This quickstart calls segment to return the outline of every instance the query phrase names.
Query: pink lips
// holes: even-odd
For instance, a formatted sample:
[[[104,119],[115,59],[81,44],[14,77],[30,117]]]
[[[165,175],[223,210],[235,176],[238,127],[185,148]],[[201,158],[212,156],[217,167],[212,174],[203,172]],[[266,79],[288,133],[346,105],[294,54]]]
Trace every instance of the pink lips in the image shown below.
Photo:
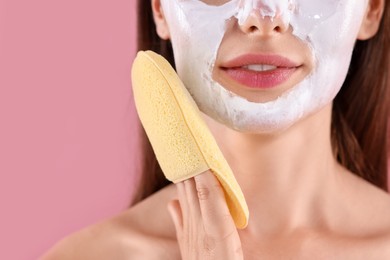
[[[297,69],[299,65],[284,57],[276,55],[259,55],[247,54],[227,62],[221,67],[228,76],[237,82],[251,88],[263,89],[275,87],[288,80]],[[254,65],[264,65],[268,68],[264,71],[258,71],[252,67],[247,67]],[[254,66],[258,68],[260,66]]]

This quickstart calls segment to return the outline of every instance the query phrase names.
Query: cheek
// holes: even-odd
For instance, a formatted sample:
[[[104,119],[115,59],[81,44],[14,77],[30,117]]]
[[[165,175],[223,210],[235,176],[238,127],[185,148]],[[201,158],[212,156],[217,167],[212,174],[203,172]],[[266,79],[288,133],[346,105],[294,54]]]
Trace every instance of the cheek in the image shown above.
[[[317,44],[320,49],[331,51],[338,51],[344,52],[345,48],[349,48],[356,40],[365,12],[365,1],[345,0],[340,3],[338,8],[333,15],[322,24],[320,24],[314,33],[310,37],[313,43]],[[325,47],[329,45],[329,48]]]
[[[313,100],[318,103],[323,104],[330,103],[334,98],[341,88],[347,75],[356,39],[364,14],[364,7],[349,6],[352,1],[345,1],[343,8],[341,8],[331,17],[326,21],[318,26],[312,33],[308,35],[308,41],[312,49],[313,56],[315,57],[315,67],[309,79],[308,89],[313,92]]]
[[[318,66],[333,66],[340,67],[341,71],[345,67],[349,67],[349,61],[352,54],[353,50],[364,14],[365,10],[363,3],[358,4],[354,1],[345,0],[335,14],[326,21],[318,26],[313,32],[308,35],[308,39]]]
[[[234,1],[226,5],[218,7],[212,7],[203,3],[199,0],[188,0],[184,1],[170,0],[163,0],[164,8],[167,8],[167,20],[170,27],[171,39],[173,47],[177,71],[184,81],[191,76],[186,74],[193,74],[198,73],[199,77],[207,73],[211,73],[211,69],[215,60],[217,52],[225,32],[226,21],[234,15],[235,5]],[[191,88],[193,84],[188,84],[188,88]]]

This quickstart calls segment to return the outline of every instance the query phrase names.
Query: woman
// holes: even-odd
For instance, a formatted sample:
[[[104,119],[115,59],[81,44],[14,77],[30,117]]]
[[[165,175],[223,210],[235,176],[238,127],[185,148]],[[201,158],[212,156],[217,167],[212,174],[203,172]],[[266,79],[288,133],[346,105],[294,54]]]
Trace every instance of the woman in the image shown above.
[[[170,185],[164,178],[144,133],[143,168],[139,186],[131,208],[122,214],[104,222],[85,229],[63,240],[46,255],[44,259],[312,259],[390,259],[390,198],[387,192],[387,162],[386,135],[389,99],[387,77],[389,62],[390,9],[384,0],[296,1],[155,0],[149,1],[139,0],[139,49],[154,49],[175,64],[179,75],[203,112],[206,121],[231,167],[245,195],[251,216],[247,228],[240,230],[235,228],[225,203],[222,190],[210,171],[176,185]]]

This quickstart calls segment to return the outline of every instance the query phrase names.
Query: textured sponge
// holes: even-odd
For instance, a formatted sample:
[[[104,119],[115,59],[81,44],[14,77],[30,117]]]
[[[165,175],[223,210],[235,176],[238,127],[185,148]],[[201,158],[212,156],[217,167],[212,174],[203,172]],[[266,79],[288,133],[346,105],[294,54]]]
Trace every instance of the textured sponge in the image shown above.
[[[152,51],[139,52],[133,64],[132,71],[132,82],[136,108],[142,124],[150,141],[159,163],[166,178],[175,183],[191,178],[210,169],[219,180],[224,190],[226,201],[237,228],[243,228],[247,226],[249,214],[247,206],[242,192],[227,162],[223,156],[215,140],[204,121],[196,104],[178,76],[167,60]]]

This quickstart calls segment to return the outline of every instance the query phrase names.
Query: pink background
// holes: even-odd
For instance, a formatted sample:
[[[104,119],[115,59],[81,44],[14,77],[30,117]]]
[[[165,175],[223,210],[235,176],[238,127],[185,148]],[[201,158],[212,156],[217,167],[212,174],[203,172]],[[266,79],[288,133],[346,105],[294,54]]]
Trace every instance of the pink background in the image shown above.
[[[130,70],[135,50],[135,0],[64,0],[60,1],[46,0],[0,0],[0,214],[0,259],[18,260],[23,259],[35,259],[50,247],[53,243],[69,233],[121,211],[128,205],[132,189],[132,176],[134,171],[133,148],[135,143],[133,119],[134,109],[131,95]]]
[[[61,1],[45,0],[0,0],[0,213],[0,259],[35,259],[61,238],[68,234],[119,212],[127,207],[133,188],[135,134],[134,111],[130,86],[130,70],[135,51],[135,0],[66,0]]]

